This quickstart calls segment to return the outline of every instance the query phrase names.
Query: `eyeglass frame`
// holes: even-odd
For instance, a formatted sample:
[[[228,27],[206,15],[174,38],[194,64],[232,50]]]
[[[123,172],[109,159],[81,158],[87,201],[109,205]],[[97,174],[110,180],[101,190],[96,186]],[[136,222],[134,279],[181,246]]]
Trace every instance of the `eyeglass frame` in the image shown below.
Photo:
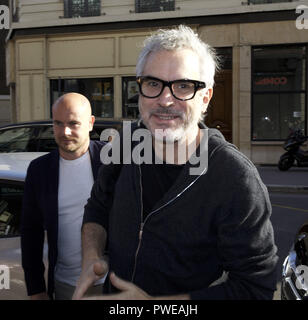
[[[165,87],[168,87],[173,97],[181,101],[187,101],[193,99],[195,96],[197,91],[206,88],[206,86],[205,82],[201,81],[184,78],[185,79],[179,79],[171,81],[166,81],[155,77],[149,76],[140,76],[136,77],[136,83],[137,81],[139,87],[139,91],[141,95],[147,98],[152,99],[159,97],[162,93]],[[173,84],[182,81],[188,81],[194,84],[194,93],[192,97],[187,99],[182,99],[177,97],[174,93],[172,87]],[[146,96],[142,91],[142,80],[144,79],[152,79],[158,81],[160,81],[163,85],[161,90],[158,95],[157,95],[153,97]]]

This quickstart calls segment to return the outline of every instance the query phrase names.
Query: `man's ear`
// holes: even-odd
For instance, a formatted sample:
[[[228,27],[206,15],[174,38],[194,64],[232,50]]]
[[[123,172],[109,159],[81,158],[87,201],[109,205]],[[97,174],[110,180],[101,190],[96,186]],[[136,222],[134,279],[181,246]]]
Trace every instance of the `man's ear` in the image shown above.
[[[95,116],[91,115],[90,122],[90,131],[94,130],[93,129],[94,124],[95,120]]]
[[[209,103],[212,97],[213,93],[213,88],[208,88],[206,92],[203,97],[203,105],[202,112],[204,112],[205,113],[207,109]]]

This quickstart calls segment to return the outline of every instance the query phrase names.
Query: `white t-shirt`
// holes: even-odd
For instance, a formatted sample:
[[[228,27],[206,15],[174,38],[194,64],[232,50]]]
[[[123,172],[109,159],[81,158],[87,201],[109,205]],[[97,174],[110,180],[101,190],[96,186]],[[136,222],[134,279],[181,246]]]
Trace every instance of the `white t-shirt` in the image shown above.
[[[66,160],[60,157],[59,170],[58,205],[58,251],[57,264],[55,270],[55,280],[75,286],[81,272],[81,229],[84,211],[84,207],[89,197],[94,182],[89,152],[87,152],[79,158],[74,160]]]

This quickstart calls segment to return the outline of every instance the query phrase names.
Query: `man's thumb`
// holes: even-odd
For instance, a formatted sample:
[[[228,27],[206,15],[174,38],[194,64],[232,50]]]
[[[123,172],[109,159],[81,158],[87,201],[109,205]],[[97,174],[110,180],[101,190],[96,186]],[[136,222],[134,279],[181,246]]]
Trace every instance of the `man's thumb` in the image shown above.
[[[103,261],[98,261],[100,262],[95,262],[93,268],[94,273],[98,276],[101,277],[105,275],[107,271],[107,266],[105,262]]]

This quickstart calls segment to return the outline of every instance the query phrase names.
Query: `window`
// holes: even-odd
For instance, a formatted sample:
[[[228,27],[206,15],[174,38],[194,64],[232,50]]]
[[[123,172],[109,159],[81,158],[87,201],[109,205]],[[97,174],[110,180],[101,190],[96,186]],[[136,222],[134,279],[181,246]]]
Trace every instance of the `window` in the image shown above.
[[[304,135],[307,129],[306,78],[306,46],[276,46],[272,47],[259,47],[253,48],[252,60],[252,140],[284,140],[292,129],[303,129]]]
[[[137,119],[139,114],[138,103],[138,96],[139,96],[137,83],[135,77],[123,77],[122,80],[122,97],[123,103],[122,114],[123,118],[128,118]]]
[[[10,153],[11,152],[29,152],[36,151],[36,142],[35,127],[22,127],[20,128],[11,128],[4,130],[0,130],[0,152]]]
[[[264,4],[275,3],[288,2],[292,2],[295,0],[248,0],[248,4]]]
[[[114,114],[114,99],[113,82],[113,78],[93,78],[91,79],[61,79],[51,80],[50,86],[51,90],[51,107],[58,97],[59,97],[65,93],[72,92],[76,92],[82,94],[88,98],[91,104],[92,108],[92,112],[94,116],[101,118],[113,118]],[[50,117],[51,115],[51,109],[50,111]]]
[[[150,12],[169,11],[174,11],[175,9],[175,1],[173,0],[136,0],[135,3],[135,12],[138,13]]]
[[[38,147],[38,151],[43,152],[49,152],[57,148],[57,145],[54,138],[53,131],[53,126],[41,126],[40,129],[39,137],[37,141]]]
[[[64,6],[65,16],[66,18],[81,17],[96,16],[100,16],[101,2],[100,0],[64,0]]]
[[[222,47],[220,48],[215,48],[216,54],[219,62],[219,66],[220,70],[232,70],[232,48],[228,47]]]

